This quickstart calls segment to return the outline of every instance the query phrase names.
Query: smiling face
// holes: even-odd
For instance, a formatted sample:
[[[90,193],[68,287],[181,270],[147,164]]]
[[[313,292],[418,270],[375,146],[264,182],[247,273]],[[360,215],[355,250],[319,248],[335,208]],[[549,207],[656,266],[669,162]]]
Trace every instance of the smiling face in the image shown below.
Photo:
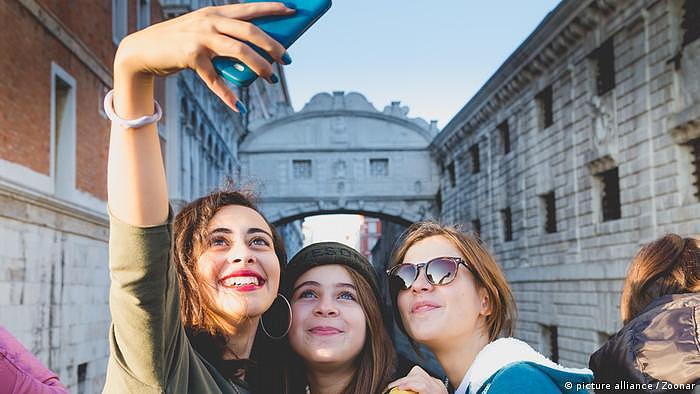
[[[201,253],[196,262],[196,271],[204,283],[203,289],[218,308],[234,317],[257,317],[268,309],[277,295],[280,277],[279,259],[275,253],[271,229],[259,213],[250,208],[238,205],[228,205],[219,209],[207,225],[207,236],[200,247]]]
[[[315,365],[332,365],[343,366],[352,363],[360,353],[365,343],[367,322],[362,308],[358,301],[357,288],[346,268],[338,264],[318,266],[308,270],[298,278],[294,284],[291,302],[293,315],[293,319],[289,335],[290,346],[311,369]]]
[[[489,312],[488,296],[484,289],[478,287],[474,277],[465,267],[460,265],[454,280],[450,284],[435,286],[427,281],[423,266],[418,277],[411,287],[398,293],[397,304],[405,329],[411,338],[431,348],[440,348],[461,343],[463,338],[469,338],[483,330],[485,317]],[[450,240],[438,235],[428,237],[414,243],[406,252],[403,263],[416,264],[426,262],[438,257],[458,257],[468,261]]]

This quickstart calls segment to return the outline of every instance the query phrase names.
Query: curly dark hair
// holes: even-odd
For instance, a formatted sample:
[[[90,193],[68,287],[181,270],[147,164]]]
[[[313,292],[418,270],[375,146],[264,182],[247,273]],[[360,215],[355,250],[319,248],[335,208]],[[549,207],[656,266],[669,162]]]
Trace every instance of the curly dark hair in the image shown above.
[[[196,262],[206,243],[207,226],[218,211],[225,206],[234,205],[250,208],[259,213],[269,228],[272,235],[274,251],[279,261],[281,276],[284,272],[287,258],[283,239],[256,206],[256,196],[252,191],[234,188],[230,185],[193,201],[182,208],[176,216],[173,225],[173,261],[177,271],[181,320],[193,346],[201,355],[226,375],[232,364],[222,359],[225,343],[225,338],[236,333],[236,321],[229,314],[217,307],[204,290],[205,284],[196,269]],[[252,388],[271,387],[270,368],[278,369],[274,360],[277,344],[258,331],[250,357],[246,360],[239,360],[239,365],[246,370],[246,380]],[[269,320],[280,320],[273,318]]]

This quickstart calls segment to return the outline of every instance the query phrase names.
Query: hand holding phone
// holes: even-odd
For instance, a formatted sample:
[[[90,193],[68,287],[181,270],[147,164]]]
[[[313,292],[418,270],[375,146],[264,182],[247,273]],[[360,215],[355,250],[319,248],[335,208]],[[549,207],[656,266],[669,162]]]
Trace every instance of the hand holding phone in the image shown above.
[[[287,49],[331,7],[331,0],[287,0],[284,4],[296,10],[295,14],[288,16],[272,16],[255,19],[251,22],[276,40]],[[212,61],[218,74],[228,81],[239,87],[247,87],[259,77],[246,65],[237,59],[226,57],[215,57]],[[273,59],[263,50],[251,43],[245,42],[253,49],[271,63]],[[266,0],[249,0],[244,3],[261,2]]]

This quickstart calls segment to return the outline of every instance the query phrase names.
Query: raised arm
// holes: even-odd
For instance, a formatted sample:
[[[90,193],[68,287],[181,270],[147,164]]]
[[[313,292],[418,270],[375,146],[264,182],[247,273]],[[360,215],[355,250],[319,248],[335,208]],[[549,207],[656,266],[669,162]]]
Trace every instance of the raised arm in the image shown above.
[[[267,51],[275,59],[281,63],[286,49],[248,21],[258,17],[274,15],[288,15],[295,12],[282,4],[270,2],[208,7],[150,27],[128,36],[121,43],[115,57],[114,70],[114,93],[113,104],[116,115],[123,119],[133,119],[154,113],[154,76],[165,76],[186,68],[194,69],[210,89],[235,111],[239,111],[242,106],[235,95],[215,72],[211,59],[216,56],[226,56],[240,59],[259,75],[272,82],[272,67],[267,61],[242,41],[248,41]],[[108,165],[108,202],[112,215],[129,224],[136,226],[147,226],[165,223],[168,213],[168,201],[166,180],[156,125],[150,124],[137,129],[125,128],[114,122],[111,130]]]
[[[180,322],[176,271],[170,260],[172,239],[171,226],[165,224],[168,213],[168,199],[164,167],[161,159],[159,137],[154,123],[136,129],[123,127],[119,122],[112,122],[108,168],[108,201],[111,213],[109,249],[111,326],[110,335],[110,358],[104,392],[209,392],[208,388],[189,390],[190,367],[197,368],[186,359],[191,353]],[[271,80],[272,66],[243,41],[248,41],[269,52],[272,58],[281,60],[284,50],[282,46],[246,20],[267,15],[284,15],[294,12],[280,3],[249,3],[205,8],[153,26],[126,37],[122,42],[115,56],[113,110],[120,119],[130,120],[154,114],[154,78],[174,73],[185,68],[193,68],[213,92],[236,112],[238,99],[215,73],[211,60],[215,56],[229,56],[243,61],[260,76]]]

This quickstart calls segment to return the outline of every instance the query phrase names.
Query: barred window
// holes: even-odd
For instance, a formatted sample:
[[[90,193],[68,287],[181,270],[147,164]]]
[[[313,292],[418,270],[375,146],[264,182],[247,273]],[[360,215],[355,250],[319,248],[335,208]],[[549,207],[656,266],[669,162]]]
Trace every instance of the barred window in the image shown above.
[[[597,94],[602,95],[612,90],[615,86],[615,74],[613,38],[612,37],[607,40],[598,48],[593,52],[592,56],[595,63],[596,84]]]
[[[683,4],[683,16],[681,24],[681,28],[683,29],[683,46],[684,46],[700,38],[700,1],[696,0],[685,0]]]
[[[510,207],[501,210],[501,215],[503,227],[503,233],[504,241],[513,241],[512,219],[512,215]]]
[[[508,121],[506,120],[499,124],[497,127],[498,128],[502,144],[504,154],[510,153],[511,149],[510,133]]]
[[[370,159],[370,174],[373,176],[388,176],[388,165],[389,159]]]
[[[293,160],[293,174],[294,178],[301,179],[307,179],[312,177],[311,160]]]
[[[479,172],[480,170],[480,155],[479,148],[478,144],[475,144],[470,147],[469,152],[471,157],[472,169],[472,173],[474,174]]]
[[[559,361],[558,334],[558,327],[553,325],[541,325],[541,331],[540,352],[549,358],[556,363],[560,362]]]
[[[700,200],[700,138],[696,138],[688,142],[688,146],[690,147],[691,155],[691,159],[693,182],[695,189],[694,195]]]
[[[601,198],[602,204],[603,221],[615,220],[621,218],[621,210],[620,193],[618,167],[616,167],[598,174],[600,180],[602,185],[602,194]]]
[[[455,187],[456,185],[456,178],[454,161],[447,166],[447,170],[451,187]]]
[[[554,191],[548,193],[541,196],[543,208],[543,212],[545,217],[544,224],[544,229],[546,233],[553,233],[557,232],[556,206],[555,204],[556,200]]]
[[[475,219],[471,221],[471,223],[472,231],[475,237],[480,238],[481,236],[481,224],[480,219]]]
[[[88,363],[82,363],[78,365],[77,372],[77,381],[78,385],[77,390],[78,394],[82,394],[86,393],[88,388],[87,379],[87,369]]]
[[[553,95],[552,86],[550,85],[537,94],[535,98],[538,104],[539,112],[539,117],[542,127],[546,129],[553,124]]]

